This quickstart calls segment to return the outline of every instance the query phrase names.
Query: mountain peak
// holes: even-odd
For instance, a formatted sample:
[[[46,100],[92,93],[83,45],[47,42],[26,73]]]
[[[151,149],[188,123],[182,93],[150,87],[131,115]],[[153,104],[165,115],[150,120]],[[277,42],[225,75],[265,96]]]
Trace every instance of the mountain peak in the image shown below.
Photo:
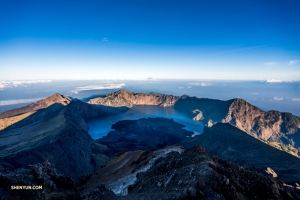
[[[4,112],[0,114],[0,119],[14,116],[22,114],[29,112],[33,112],[38,110],[41,109],[46,108],[56,103],[61,104],[65,106],[69,104],[72,100],[68,97],[60,94],[58,93],[56,93],[51,96],[45,98],[33,103],[21,108],[18,108]]]

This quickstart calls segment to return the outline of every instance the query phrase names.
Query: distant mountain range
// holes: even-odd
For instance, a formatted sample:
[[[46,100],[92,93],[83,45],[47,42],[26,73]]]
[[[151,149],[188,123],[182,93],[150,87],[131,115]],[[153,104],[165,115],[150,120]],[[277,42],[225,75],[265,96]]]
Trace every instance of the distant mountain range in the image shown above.
[[[0,179],[1,199],[32,199],[33,197],[45,199],[124,199],[235,199],[300,199],[300,185],[299,132],[299,118],[291,114],[274,111],[265,112],[241,99],[225,101],[185,96],[178,97],[173,95],[134,93],[122,90],[109,94],[105,97],[92,99],[87,103],[58,94],[54,95],[25,107],[4,112],[0,114]],[[126,111],[135,105],[147,105],[170,106],[196,120],[203,121],[207,126],[200,136],[191,137],[191,133],[183,129],[183,125],[177,123],[170,119],[158,118],[119,121],[112,126],[113,130],[105,137],[96,141],[89,135],[86,120],[93,118],[113,115]],[[14,191],[10,189],[11,185],[39,185],[43,185],[43,190]]]

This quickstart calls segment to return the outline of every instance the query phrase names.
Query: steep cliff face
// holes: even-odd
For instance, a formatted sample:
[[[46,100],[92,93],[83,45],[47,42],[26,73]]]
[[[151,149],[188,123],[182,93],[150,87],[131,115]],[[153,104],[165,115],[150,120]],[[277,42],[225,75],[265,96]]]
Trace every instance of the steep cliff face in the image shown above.
[[[98,98],[92,99],[87,103],[94,104],[98,104],[117,107],[122,106],[131,107],[135,105],[157,105],[165,107],[172,106],[175,104],[178,99],[178,97],[171,95],[165,95],[150,93],[151,94],[137,93],[128,92],[125,90],[119,90],[119,91],[111,93],[107,95],[103,98]]]
[[[229,107],[227,116],[222,121],[226,123],[229,123],[246,132],[256,137],[268,142],[270,144],[275,146],[277,141],[280,149],[287,150],[292,154],[297,155],[300,148],[300,118],[289,113],[282,113],[278,111],[271,111],[265,112],[256,107],[241,99],[235,99]],[[288,149],[287,145],[293,147]]]

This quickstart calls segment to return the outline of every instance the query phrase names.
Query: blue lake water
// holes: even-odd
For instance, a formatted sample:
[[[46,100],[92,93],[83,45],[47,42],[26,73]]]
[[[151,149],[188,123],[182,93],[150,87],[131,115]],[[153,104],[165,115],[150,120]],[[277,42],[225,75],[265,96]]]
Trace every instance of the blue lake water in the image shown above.
[[[97,139],[102,137],[106,135],[111,130],[111,126],[118,121],[123,120],[135,120],[140,118],[155,117],[159,117],[172,118],[176,122],[180,123],[186,126],[185,129],[192,131],[196,134],[202,134],[204,126],[203,123],[194,121],[190,118],[182,113],[170,107],[150,106],[134,106],[134,107],[123,113],[115,115],[99,118],[92,119],[87,121],[87,124],[89,128],[89,133],[93,139]]]

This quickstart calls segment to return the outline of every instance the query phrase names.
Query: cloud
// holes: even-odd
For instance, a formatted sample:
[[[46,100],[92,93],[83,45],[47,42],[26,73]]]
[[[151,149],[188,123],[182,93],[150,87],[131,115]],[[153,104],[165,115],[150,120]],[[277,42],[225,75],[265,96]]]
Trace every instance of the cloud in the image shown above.
[[[0,101],[0,106],[9,105],[24,103],[30,103],[38,101],[46,97],[42,97],[40,98],[24,99],[12,100],[8,100]]]
[[[79,91],[93,90],[97,90],[112,89],[119,89],[126,85],[123,83],[119,83],[121,84],[109,84],[95,85],[91,85],[80,87],[76,87],[76,89],[72,91],[70,92],[77,95]]]
[[[1,90],[9,88],[17,87],[21,86],[26,87],[27,85],[34,84],[45,83],[49,83],[53,80],[31,80],[29,81],[0,81],[0,90]]]
[[[284,80],[278,79],[267,79],[266,82],[269,83],[275,83],[290,82],[297,82],[300,80],[290,80],[282,79]]]
[[[108,42],[109,41],[108,38],[102,38],[102,42]]]
[[[264,64],[268,66],[275,65],[277,63],[275,62],[265,62]]]
[[[300,98],[292,98],[292,101],[295,101],[300,102]]]
[[[272,98],[277,101],[279,101],[283,100],[283,98],[277,97]]]
[[[179,87],[179,89],[183,89],[185,87]]]
[[[300,60],[293,60],[289,61],[289,64],[288,65],[290,66],[295,64]]]
[[[186,87],[189,89],[193,87],[191,86]]]
[[[201,82],[203,83],[191,83],[188,85],[197,86],[202,86],[203,87],[212,85],[209,83],[205,83]]]

